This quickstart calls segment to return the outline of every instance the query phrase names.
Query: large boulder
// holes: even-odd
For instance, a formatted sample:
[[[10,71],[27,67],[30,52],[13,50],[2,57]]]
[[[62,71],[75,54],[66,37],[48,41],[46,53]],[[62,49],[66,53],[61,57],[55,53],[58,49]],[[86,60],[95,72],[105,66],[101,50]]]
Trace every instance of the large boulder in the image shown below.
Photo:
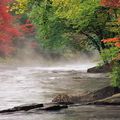
[[[60,94],[55,97],[52,101],[53,103],[64,104],[72,104],[70,103],[79,104],[84,104],[91,103],[97,100],[103,99],[111,96],[117,93],[120,93],[120,89],[118,88],[114,88],[110,86],[106,86],[108,87],[105,87],[101,89],[97,90],[93,92],[88,93],[80,95],[75,95],[73,96],[64,94]]]
[[[112,70],[112,64],[105,64],[101,66],[96,66],[88,69],[87,72],[90,73],[105,73],[113,71]]]
[[[60,94],[56,96],[52,101],[53,103],[66,104],[72,104],[73,102],[71,98],[71,97],[66,94]]]
[[[120,93],[116,94],[110,97],[107,97],[107,98],[95,101],[94,104],[101,105],[120,105]]]

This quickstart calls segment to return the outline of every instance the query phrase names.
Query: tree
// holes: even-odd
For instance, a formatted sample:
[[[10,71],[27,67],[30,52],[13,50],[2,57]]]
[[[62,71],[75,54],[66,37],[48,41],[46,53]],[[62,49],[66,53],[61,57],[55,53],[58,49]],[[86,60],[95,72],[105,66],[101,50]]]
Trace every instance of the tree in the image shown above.
[[[119,22],[120,14],[120,0],[102,0],[101,3],[101,5],[105,6],[103,7],[108,7],[109,9],[110,15],[111,15],[113,19],[110,19],[112,20],[107,22],[109,22],[108,25],[109,30],[113,32],[114,33],[114,37],[110,38],[110,36],[107,38],[102,40],[103,43],[104,41],[104,43],[109,45],[110,47],[110,48],[105,50],[104,52],[103,50],[104,55],[103,53],[104,56],[107,60],[108,62],[110,59],[110,63],[112,61],[114,61],[113,68],[113,69],[110,75],[112,81],[111,82],[112,86],[115,87],[119,87],[120,89],[120,20]],[[109,52],[106,51],[112,51],[110,52],[108,53],[110,54],[105,54]]]
[[[36,0],[27,0],[29,1],[24,0],[20,1],[21,0],[16,0],[17,2],[17,8],[19,12],[21,9],[20,5],[22,6],[26,6],[27,8],[28,9],[24,8],[24,12],[25,10],[28,11],[31,7],[30,15],[31,19],[35,25],[37,29],[37,37],[40,44],[45,48],[49,48],[55,50],[64,44],[70,44],[74,46],[71,35],[78,34],[84,34],[88,39],[89,44],[92,44],[101,54],[101,50],[106,48],[107,47],[101,40],[109,37],[114,37],[115,33],[114,32],[109,30],[107,27],[108,22],[112,19],[114,19],[115,18],[111,16],[110,9],[108,8],[101,4],[105,4],[105,0],[100,3],[100,0],[50,0],[45,0],[47,1],[41,0],[42,1]],[[65,47],[60,47],[63,48]],[[69,38],[69,42],[68,41]]]
[[[119,8],[120,6],[120,0],[101,0],[101,5],[106,7],[115,8]]]
[[[88,38],[90,43],[101,53],[101,50],[106,48],[105,44],[101,42],[101,39],[107,38],[109,36],[113,37],[113,33],[107,30],[106,28],[106,24],[109,19],[108,8],[103,8],[105,7],[100,6],[99,2],[100,2],[99,0],[93,1],[95,0],[87,0],[83,1],[77,0],[57,0],[52,0],[53,2],[53,4],[56,8],[55,14],[61,18],[66,19],[67,22],[66,23],[68,27],[68,29],[72,30],[72,32],[75,32],[79,34],[84,34]]]
[[[15,21],[13,16],[8,12],[9,10],[8,4],[13,0],[1,0],[0,3],[0,55],[4,56],[9,55],[15,50],[14,44],[13,43],[13,39],[18,36],[21,35],[21,34],[17,28],[17,24],[16,26],[13,25],[14,21]]]

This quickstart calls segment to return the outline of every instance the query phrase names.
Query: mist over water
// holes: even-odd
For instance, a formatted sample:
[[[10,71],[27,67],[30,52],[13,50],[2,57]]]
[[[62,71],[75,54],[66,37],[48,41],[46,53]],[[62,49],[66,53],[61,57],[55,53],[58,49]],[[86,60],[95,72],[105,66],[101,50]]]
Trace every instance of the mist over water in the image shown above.
[[[8,61],[8,62],[3,65],[1,63],[1,66],[16,67],[14,66],[23,67],[33,67],[40,70],[47,70],[68,71],[74,70],[85,71],[89,68],[90,68],[97,65],[99,57],[98,51],[97,53],[96,51],[89,53],[84,53],[80,52],[72,53],[68,53],[61,55],[55,54],[52,55],[48,53],[49,54],[39,53],[39,54],[32,49],[28,48],[24,48],[24,49],[19,51],[17,55],[13,58],[9,60]]]
[[[11,108],[17,106],[26,104],[39,103],[46,103],[51,102],[53,98],[57,95],[62,93],[70,95],[78,95],[99,89],[108,85],[109,81],[108,77],[104,74],[91,74],[86,72],[87,69],[91,67],[96,66],[98,62],[98,55],[96,52],[93,54],[88,54],[80,53],[62,56],[53,56],[38,54],[31,50],[26,51],[22,50],[24,51],[13,59],[10,59],[8,63],[2,64],[0,66],[0,100],[1,98],[0,106],[0,110]],[[103,120],[109,119],[110,117],[106,115],[103,116],[104,113],[110,113],[115,118],[119,118],[119,114],[118,116],[115,112],[119,112],[119,108],[113,107],[109,108],[109,112],[107,108],[104,107],[100,108],[96,106],[82,106],[80,107],[71,107],[65,110],[53,112],[34,111],[23,111],[19,113],[8,114],[0,115],[0,120],[56,120],[68,120],[66,119],[73,120],[77,119],[86,120],[91,119],[100,120],[99,118],[103,117]]]

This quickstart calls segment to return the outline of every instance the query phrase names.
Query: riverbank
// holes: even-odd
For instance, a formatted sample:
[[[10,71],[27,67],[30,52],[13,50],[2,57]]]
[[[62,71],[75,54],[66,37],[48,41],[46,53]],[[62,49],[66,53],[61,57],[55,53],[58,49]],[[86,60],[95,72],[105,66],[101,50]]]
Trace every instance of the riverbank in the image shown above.
[[[0,109],[0,113],[12,113],[21,111],[25,111],[25,112],[33,110],[36,111],[57,111],[63,109],[67,109],[69,107],[73,107],[77,105],[77,106],[90,105],[119,105],[120,107],[120,89],[118,88],[114,88],[110,86],[106,86],[108,87],[105,87],[96,91],[89,93],[85,95],[77,96],[71,96],[64,94],[60,94],[53,99],[50,103],[32,104],[17,106],[9,109],[1,110]]]
[[[103,64],[105,65],[97,66],[93,67],[88,69],[87,72],[90,73],[107,73],[112,71],[112,64]]]
[[[105,87],[96,91],[88,93],[89,94],[86,94],[78,96],[70,96],[63,94],[61,94],[55,97],[52,101],[53,102],[61,104],[78,104],[85,105],[86,103],[86,105],[90,104],[88,105],[98,104],[103,105],[101,104],[105,105],[103,104],[109,105],[113,105],[115,104],[120,105],[120,89],[118,88],[114,88],[110,86],[106,86],[108,87]]]

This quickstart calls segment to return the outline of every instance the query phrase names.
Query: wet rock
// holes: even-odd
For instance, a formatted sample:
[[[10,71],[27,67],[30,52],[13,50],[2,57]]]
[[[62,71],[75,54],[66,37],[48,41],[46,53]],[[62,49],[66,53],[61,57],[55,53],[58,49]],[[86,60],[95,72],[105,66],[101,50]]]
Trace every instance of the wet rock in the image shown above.
[[[95,91],[83,96],[81,96],[81,102],[89,102],[101,99],[112,96],[113,95],[118,92],[119,92],[119,90],[117,91],[115,90],[117,89],[110,86],[106,86],[108,87],[105,87],[96,91]]]
[[[101,66],[96,66],[88,69],[87,72],[90,73],[105,73],[113,71],[112,70],[112,65],[110,64],[105,64]]]
[[[94,104],[99,105],[120,105],[120,93],[116,94],[110,97],[107,97],[107,98],[95,101]]]
[[[82,104],[80,105],[85,104],[92,103],[94,101],[106,98],[111,96],[117,93],[120,93],[120,89],[118,88],[114,88],[110,86],[106,86],[108,87],[105,87],[96,91],[92,92],[79,95],[69,96],[65,94],[61,94],[55,97],[52,101],[53,102],[60,104],[64,104],[68,105],[72,103],[73,105],[73,103],[76,104]]]
[[[73,102],[71,98],[71,97],[66,94],[60,94],[56,96],[52,101],[53,103],[64,104],[73,104]]]
[[[40,110],[53,111],[55,111],[67,108],[69,107],[66,105],[53,104],[52,103],[50,104],[45,105],[47,104],[45,104],[43,108],[40,108]]]
[[[13,112],[20,111],[26,111],[37,108],[43,107],[43,104],[30,104],[32,105],[28,105],[18,106],[10,109],[2,110],[0,112],[1,113]]]
[[[12,113],[20,111],[24,111],[35,110],[37,111],[41,110],[50,111],[54,111],[64,109],[69,107],[67,105],[63,105],[54,103],[47,103],[45,104],[34,104],[30,105],[18,106],[10,109],[2,110],[1,109],[0,113]]]
[[[16,110],[12,109],[7,109],[5,110],[1,110],[0,113],[5,113],[16,112]]]
[[[19,106],[12,108],[18,111],[23,110],[27,111],[28,110],[38,108],[43,107],[43,104],[33,104],[29,105]]]

